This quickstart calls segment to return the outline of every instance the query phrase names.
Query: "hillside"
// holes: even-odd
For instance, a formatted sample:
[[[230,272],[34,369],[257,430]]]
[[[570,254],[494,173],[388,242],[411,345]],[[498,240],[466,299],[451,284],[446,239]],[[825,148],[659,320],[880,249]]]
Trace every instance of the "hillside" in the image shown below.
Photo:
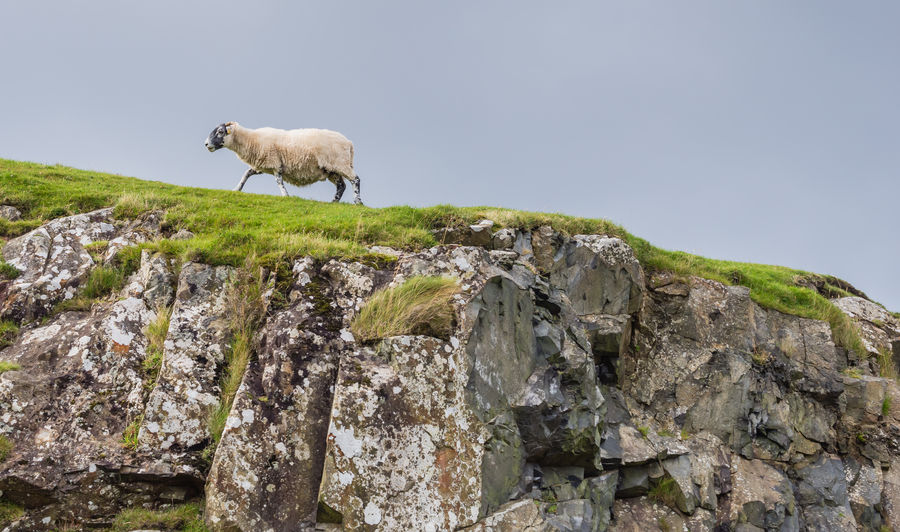
[[[143,248],[213,265],[242,265],[248,256],[262,264],[273,264],[306,255],[318,258],[379,259],[367,249],[372,246],[384,246],[407,250],[418,250],[438,244],[432,230],[445,227],[464,227],[487,218],[495,223],[495,230],[504,227],[531,229],[546,225],[568,234],[605,234],[622,238],[631,246],[644,268],[695,276],[750,287],[753,300],[765,307],[800,316],[829,321],[840,345],[862,353],[862,347],[843,315],[828,302],[828,298],[859,294],[849,284],[833,277],[777,266],[714,260],[682,252],[662,250],[609,221],[487,207],[455,207],[446,205],[424,208],[399,206],[380,209],[318,202],[295,197],[288,198],[177,186],[110,174],[0,159],[0,204],[11,205],[22,211],[22,219],[11,223],[0,218],[0,237],[8,239],[19,235],[57,217],[113,206],[118,218],[134,218],[153,209],[165,211],[162,233],[172,235],[180,229],[188,229],[196,236],[188,240],[163,240],[141,244]]]
[[[4,530],[465,530],[469,531],[804,530],[888,530],[900,524],[900,401],[900,318],[837,278],[775,266],[721,261],[660,249],[606,221],[484,207],[375,208],[184,187],[62,167],[0,160],[0,230],[0,528]]]

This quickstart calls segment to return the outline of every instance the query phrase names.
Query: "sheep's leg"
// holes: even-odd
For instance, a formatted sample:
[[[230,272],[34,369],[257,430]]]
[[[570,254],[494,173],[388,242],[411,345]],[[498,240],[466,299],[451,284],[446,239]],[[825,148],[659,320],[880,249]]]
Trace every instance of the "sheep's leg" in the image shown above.
[[[242,177],[239,183],[233,190],[236,191],[241,191],[249,177],[256,174],[261,173],[249,167]]]
[[[335,182],[336,188],[336,192],[332,202],[336,202],[335,203],[340,201],[343,195],[346,188],[346,185],[342,177],[338,177],[338,178]]]
[[[279,186],[282,196],[289,196],[289,195],[283,183],[283,179],[280,173],[276,173],[275,176],[277,185]]]
[[[358,175],[351,180],[353,187],[355,198],[354,203],[358,205],[363,205],[360,196],[360,179]]]

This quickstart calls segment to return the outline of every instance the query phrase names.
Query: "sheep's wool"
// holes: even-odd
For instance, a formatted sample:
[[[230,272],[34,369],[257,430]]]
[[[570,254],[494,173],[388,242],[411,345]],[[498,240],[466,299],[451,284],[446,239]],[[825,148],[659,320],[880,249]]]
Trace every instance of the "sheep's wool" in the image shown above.
[[[259,173],[275,174],[280,173],[285,182],[298,186],[302,186],[325,180],[336,182],[343,178],[353,180],[356,176],[353,166],[354,147],[351,141],[338,132],[320,129],[305,129],[285,130],[270,128],[249,129],[232,122],[232,132],[225,137],[225,147],[235,152],[239,158]]]

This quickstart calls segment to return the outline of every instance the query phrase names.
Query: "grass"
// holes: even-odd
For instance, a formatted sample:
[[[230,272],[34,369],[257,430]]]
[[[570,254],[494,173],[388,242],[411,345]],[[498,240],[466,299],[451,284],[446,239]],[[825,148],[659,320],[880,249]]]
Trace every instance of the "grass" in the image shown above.
[[[141,414],[130,423],[123,432],[123,436],[122,445],[131,450],[137,450],[138,444],[139,443],[138,439],[140,427],[143,422],[143,414]]]
[[[142,364],[146,376],[145,387],[150,389],[156,383],[162,362],[164,350],[164,345],[168,330],[172,311],[172,306],[158,309],[156,317],[153,321],[149,323],[145,331],[146,338],[148,343],[147,348],[147,355]]]
[[[644,439],[648,439],[649,429],[649,427],[645,426],[638,426],[637,429],[640,433]]]
[[[879,373],[881,377],[897,380],[898,378],[898,368],[894,361],[892,350],[881,348],[878,355],[877,359],[879,366]]]
[[[410,334],[421,334],[443,338],[448,338],[453,324],[454,316],[450,300],[460,290],[454,278],[417,276],[409,279],[401,285],[380,290],[374,294],[351,323],[351,331],[358,342],[364,342],[391,336]]]
[[[662,429],[657,431],[657,435],[661,437],[668,437],[672,438],[677,437],[675,433],[667,429]]]
[[[883,400],[881,409],[882,415],[886,417],[890,413],[891,409],[892,399],[891,395],[886,394]]]
[[[14,279],[19,276],[21,272],[16,268],[0,258],[0,280],[10,280]]]
[[[0,526],[3,526],[14,521],[23,515],[24,511],[23,507],[20,506],[8,501],[0,500]]]
[[[12,442],[4,435],[0,435],[0,464],[6,459],[13,448]]]
[[[750,353],[751,358],[755,364],[763,366],[769,363],[772,358],[770,354],[764,351],[757,346],[751,354]]]
[[[193,239],[175,241],[164,239],[140,245],[185,260],[192,260],[217,265],[242,266],[245,257],[255,255],[260,263],[269,266],[307,254],[316,258],[364,259],[370,256],[367,246],[379,245],[416,250],[437,244],[430,230],[445,226],[458,226],[485,218],[493,220],[496,228],[511,227],[533,228],[547,224],[564,233],[599,233],[620,237],[630,244],[645,269],[670,271],[682,276],[696,276],[749,287],[751,298],[762,306],[790,314],[823,320],[831,325],[836,343],[864,358],[865,352],[856,329],[845,315],[804,280],[825,277],[790,268],[710,259],[682,252],[660,249],[609,221],[487,207],[456,207],[444,205],[424,208],[398,206],[379,209],[306,200],[298,197],[281,197],[177,186],[110,174],[0,159],[0,203],[12,205],[21,211],[24,219],[14,222],[0,220],[0,237],[14,237],[57,217],[115,205],[116,216],[133,218],[151,209],[165,210],[163,229],[170,233],[186,227],[196,235]],[[829,295],[843,293],[836,282],[826,283]]]
[[[649,488],[648,497],[652,500],[659,502],[673,509],[677,510],[677,497],[679,493],[679,489],[674,479],[670,476],[666,476],[657,483]]]
[[[847,367],[841,372],[849,377],[853,378],[858,379],[862,378],[862,374],[861,370],[857,367]]]
[[[123,532],[142,529],[153,529],[176,530],[187,532],[203,532],[207,530],[203,522],[202,507],[200,503],[189,503],[162,510],[149,510],[141,508],[126,509],[117,515],[111,527],[108,532]]]
[[[140,264],[140,249],[136,247],[129,247],[121,250],[110,265],[98,265],[91,270],[87,278],[80,287],[74,298],[60,302],[55,308],[56,312],[75,310],[89,310],[96,301],[123,287],[128,277],[138,269]]]
[[[236,393],[253,351],[253,338],[261,323],[265,313],[263,294],[265,286],[262,270],[253,266],[255,262],[254,258],[247,258],[243,268],[238,269],[228,285],[226,299],[229,310],[232,338],[226,357],[224,374],[220,383],[221,394],[218,406],[212,411],[208,422],[213,441],[211,445],[216,446],[220,439]],[[212,449],[207,454],[212,455]]]
[[[12,344],[18,334],[19,328],[17,324],[8,320],[0,321],[0,350]]]
[[[16,363],[7,361],[0,361],[0,374],[4,373],[8,371],[16,371],[22,368],[20,365]]]

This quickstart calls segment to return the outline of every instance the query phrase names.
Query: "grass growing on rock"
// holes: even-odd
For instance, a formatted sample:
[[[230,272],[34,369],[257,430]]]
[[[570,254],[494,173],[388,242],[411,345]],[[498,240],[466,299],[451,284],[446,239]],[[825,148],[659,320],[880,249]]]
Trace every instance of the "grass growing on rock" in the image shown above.
[[[652,500],[659,502],[677,511],[677,498],[679,493],[679,489],[674,479],[670,476],[666,476],[657,483],[649,488],[648,497]]]
[[[363,342],[399,335],[412,334],[422,334],[444,338],[449,336],[453,324],[454,314],[449,300],[460,290],[456,280],[448,277],[435,277],[417,276],[409,279],[399,286],[380,290],[373,295],[351,323],[351,331],[356,339]]]
[[[13,446],[12,442],[4,435],[0,435],[0,464],[4,461],[12,450]]]
[[[865,357],[860,337],[849,319],[824,296],[799,281],[815,274],[783,267],[709,259],[695,255],[658,248],[609,221],[487,207],[456,207],[445,205],[423,208],[400,206],[377,209],[343,203],[335,204],[293,198],[184,187],[110,174],[0,159],[0,203],[12,205],[21,211],[24,219],[14,222],[0,220],[0,237],[14,237],[57,217],[115,205],[116,216],[132,218],[152,209],[165,210],[164,229],[173,232],[183,227],[193,232],[196,238],[176,241],[165,239],[141,245],[183,259],[217,265],[242,266],[245,257],[255,255],[262,264],[270,265],[307,254],[318,259],[338,258],[359,260],[370,256],[367,246],[380,245],[403,249],[420,249],[437,244],[430,231],[439,227],[466,225],[487,217],[499,227],[535,228],[547,224],[566,234],[599,233],[620,237],[630,244],[644,268],[670,271],[749,287],[751,298],[762,306],[798,316],[824,320],[830,324],[837,344]]]
[[[881,377],[896,380],[898,379],[898,368],[894,361],[893,354],[890,349],[880,348],[877,359],[879,367],[879,373]]]
[[[12,344],[19,332],[19,328],[17,324],[12,321],[4,320],[0,322],[0,350]]]
[[[0,280],[11,280],[17,278],[21,273],[18,269],[6,262],[0,257]]]
[[[14,521],[23,515],[24,511],[23,507],[8,501],[0,499],[0,526],[6,525]]]
[[[232,339],[225,357],[225,371],[220,383],[221,394],[218,406],[212,411],[209,421],[209,428],[213,438],[213,445],[217,445],[220,439],[235,396],[253,351],[253,338],[260,325],[265,314],[265,303],[263,297],[265,282],[262,270],[253,266],[255,259],[248,258],[243,268],[238,269],[228,285],[226,296],[230,319],[230,327]]]
[[[187,532],[206,532],[207,530],[203,522],[202,509],[200,503],[189,503],[162,510],[149,510],[141,508],[133,508],[125,510],[116,516],[109,532],[125,532],[135,530],[177,530]]]
[[[99,265],[90,270],[87,278],[80,287],[75,297],[71,299],[63,301],[54,308],[58,312],[73,310],[90,310],[91,306],[100,299],[122,288],[128,277],[138,269],[140,264],[140,250],[137,246],[122,249],[110,265]]]
[[[143,369],[146,375],[145,387],[149,389],[155,385],[162,363],[164,349],[164,345],[168,330],[173,306],[158,309],[155,319],[148,324],[145,331],[145,335],[147,339],[147,355],[142,364]]]
[[[8,371],[15,371],[21,369],[20,365],[16,363],[7,361],[0,361],[0,375]]]

